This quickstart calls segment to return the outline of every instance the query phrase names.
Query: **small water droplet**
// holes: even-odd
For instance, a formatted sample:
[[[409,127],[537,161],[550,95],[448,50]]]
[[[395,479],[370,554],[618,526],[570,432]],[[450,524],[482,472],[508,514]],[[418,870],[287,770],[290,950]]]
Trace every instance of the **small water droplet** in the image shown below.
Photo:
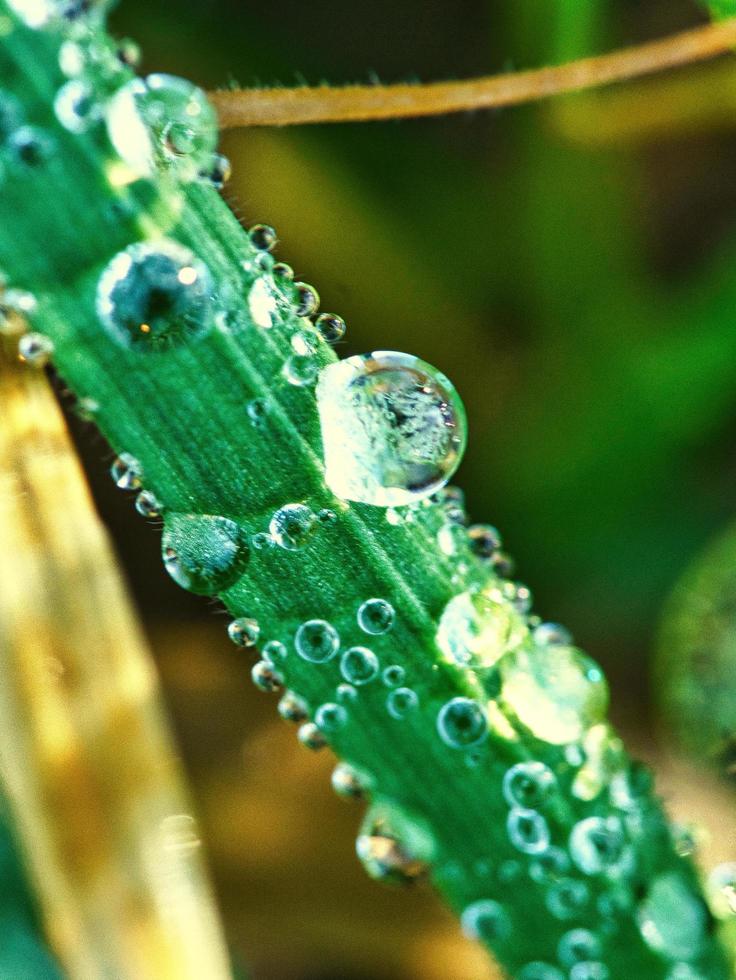
[[[88,397],[83,397],[78,399],[74,407],[75,413],[80,420],[87,422],[93,422],[96,418],[100,410],[100,406],[96,399]]]
[[[366,787],[359,773],[353,767],[346,763],[339,763],[332,772],[331,780],[332,786],[336,794],[341,797],[359,799],[364,798],[366,791]]]
[[[297,316],[302,317],[308,317],[314,314],[319,308],[320,298],[316,289],[312,286],[302,282],[298,282],[293,285],[294,297],[294,311]]]
[[[389,692],[386,699],[386,704],[387,710],[390,716],[397,720],[402,720],[409,716],[419,706],[419,699],[415,691],[407,687],[399,687]]]
[[[516,980],[566,980],[561,971],[555,967],[540,961],[533,961],[523,966],[516,976]]]
[[[546,850],[550,842],[550,832],[547,822],[543,816],[535,810],[513,807],[508,814],[507,823],[507,830],[510,841],[515,848],[527,854],[538,854]]]
[[[435,369],[414,357],[394,352],[378,351],[327,365],[321,372],[317,392],[328,485],[338,497],[385,507],[407,504],[436,492],[452,475],[460,461],[466,443],[466,421],[462,403],[448,379]]]
[[[590,890],[584,881],[570,877],[564,877],[552,883],[545,897],[545,903],[550,913],[556,918],[563,921],[568,921],[577,918],[590,900]]]
[[[461,915],[461,924],[463,932],[469,939],[482,941],[493,944],[507,939],[511,931],[511,922],[507,912],[499,902],[489,899],[481,899],[466,906]]]
[[[500,548],[502,543],[500,534],[496,528],[487,524],[477,524],[470,527],[467,532],[470,549],[476,556],[482,559],[490,559]]]
[[[402,666],[395,664],[386,667],[382,674],[382,680],[385,685],[389,687],[395,687],[403,683],[406,677],[406,671]]]
[[[437,726],[440,736],[447,745],[453,748],[465,748],[479,743],[487,737],[488,727],[486,717],[480,704],[476,701],[463,697],[456,697],[444,704],[438,713]]]
[[[305,701],[293,692],[287,691],[280,700],[278,706],[278,712],[281,718],[290,722],[300,724],[308,718],[308,707]]]
[[[533,861],[528,868],[531,879],[539,883],[552,883],[557,881],[570,870],[570,861],[566,851],[556,846],[550,846]]]
[[[276,546],[275,542],[268,533],[260,532],[252,536],[251,543],[254,549],[261,551],[269,549]]]
[[[357,621],[360,628],[366,633],[373,635],[379,635],[388,632],[394,624],[395,612],[392,605],[384,599],[372,598],[362,603],[357,612]]]
[[[162,351],[174,346],[201,339],[210,329],[213,321],[212,300],[213,285],[209,270],[190,250],[172,240],[164,239],[153,242],[133,244],[116,255],[100,276],[97,292],[97,311],[102,323],[112,338],[124,347],[142,351]]]
[[[331,733],[340,730],[346,724],[348,717],[347,711],[343,705],[330,702],[320,705],[315,713],[315,722],[320,731]]]
[[[320,524],[324,526],[333,526],[337,523],[338,517],[337,513],[333,510],[324,508],[320,510],[317,515],[317,518]]]
[[[706,906],[690,884],[678,873],[671,872],[660,875],[652,882],[645,897],[638,907],[635,917],[646,944],[654,951],[670,959],[691,960],[699,956],[705,943],[708,918]]]
[[[316,619],[304,622],[298,629],[295,636],[295,647],[297,652],[303,659],[313,663],[324,663],[332,659],[338,652],[340,640],[338,632],[331,624],[324,620]]]
[[[267,404],[265,398],[256,398],[249,401],[246,405],[246,412],[252,424],[257,427],[261,427],[264,423],[267,413]]]
[[[336,344],[342,340],[346,332],[346,325],[344,320],[340,317],[334,314],[322,313],[315,322],[315,325],[325,342],[331,345]]]
[[[316,516],[310,508],[303,504],[287,504],[275,512],[269,524],[270,536],[277,545],[285,550],[292,551],[300,550],[306,546],[317,528],[318,524]]]
[[[232,642],[241,647],[246,648],[254,647],[258,642],[260,635],[260,627],[256,619],[246,617],[242,617],[234,620],[229,624],[227,629],[228,635]]]
[[[340,683],[336,689],[336,697],[339,702],[345,704],[350,704],[356,702],[358,695],[358,691],[351,684],[345,683]]]
[[[272,663],[276,664],[286,659],[288,655],[287,647],[278,640],[272,640],[263,645],[261,652],[264,659]]]
[[[340,671],[346,681],[357,686],[365,684],[371,681],[377,676],[379,668],[379,661],[375,654],[366,647],[357,646],[344,651],[340,661]]]
[[[294,354],[286,359],[284,363],[282,373],[287,382],[293,386],[298,387],[307,387],[313,385],[317,378],[318,369],[317,364],[311,355],[302,355]]]
[[[548,801],[556,789],[556,779],[549,767],[539,761],[528,761],[516,764],[507,770],[504,776],[502,787],[504,797],[510,806],[534,810],[538,809]]]
[[[32,332],[22,335],[18,342],[18,355],[20,361],[33,368],[42,369],[49,363],[54,352],[54,345],[52,339],[42,333]]]
[[[561,938],[557,946],[559,960],[563,966],[570,967],[574,964],[598,959],[601,954],[601,943],[597,936],[588,929],[576,928],[565,933]]]
[[[424,877],[429,869],[426,862],[411,854],[403,845],[385,817],[373,817],[369,811],[356,842],[356,852],[366,872],[372,879],[395,884],[406,885],[414,883]]]
[[[283,686],[283,677],[275,668],[271,662],[262,660],[256,663],[252,668],[251,675],[254,684],[261,690],[268,693],[280,690]]]
[[[187,80],[165,74],[154,74],[144,78],[133,78],[120,87],[106,107],[106,119],[109,138],[118,154],[138,177],[151,177],[158,171],[167,172],[184,181],[192,181],[211,167],[218,139],[217,117],[204,92]]]
[[[143,472],[140,462],[133,455],[123,452],[114,461],[111,466],[110,473],[115,485],[119,488],[125,490],[139,490],[142,484]]]
[[[573,861],[584,874],[593,875],[618,871],[627,859],[628,850],[621,820],[615,816],[604,817],[592,816],[579,821],[572,830],[569,841],[569,850]]]
[[[232,177],[232,166],[228,157],[219,153],[213,154],[211,165],[205,170],[201,172],[200,176],[207,180],[216,190],[222,190]]]
[[[190,515],[174,513],[167,515],[162,540],[162,552],[166,569],[171,576],[181,587],[197,594],[214,595],[227,589],[234,584],[243,572],[249,553],[246,538],[240,527],[233,521],[221,516],[211,515]]]
[[[256,224],[249,229],[248,234],[251,243],[257,250],[262,251],[270,252],[276,247],[278,240],[275,230],[270,226],[263,224]]]
[[[156,519],[160,518],[163,512],[163,506],[153,493],[148,490],[142,490],[136,498],[135,507],[136,511],[143,517],[147,519]]]
[[[81,79],[73,79],[63,84],[57,92],[54,101],[54,111],[58,121],[64,128],[73,133],[84,133],[102,119],[103,107],[95,91],[89,83]]]
[[[559,624],[551,622],[543,622],[535,628],[533,634],[535,642],[540,645],[560,646],[568,646],[572,644],[572,636],[569,630],[565,627]]]
[[[323,748],[328,744],[326,739],[316,724],[310,722],[301,725],[297,733],[298,739],[302,745],[314,751],[317,751]]]

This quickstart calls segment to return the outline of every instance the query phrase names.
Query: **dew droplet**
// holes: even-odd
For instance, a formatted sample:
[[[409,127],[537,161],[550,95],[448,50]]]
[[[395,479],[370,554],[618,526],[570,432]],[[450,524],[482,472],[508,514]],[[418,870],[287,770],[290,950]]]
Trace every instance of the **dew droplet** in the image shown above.
[[[538,809],[547,802],[556,789],[556,779],[549,767],[539,761],[529,761],[516,764],[507,770],[504,776],[502,787],[504,797],[510,806],[533,810]]]
[[[256,398],[249,401],[246,405],[246,411],[250,420],[253,425],[258,427],[262,426],[267,414],[267,406],[265,398]]]
[[[26,125],[14,130],[7,139],[6,146],[10,158],[23,167],[31,169],[40,166],[53,155],[55,147],[55,142],[49,134],[38,127]]]
[[[257,250],[270,252],[275,248],[278,241],[277,235],[274,229],[270,226],[263,224],[256,224],[249,229],[248,234],[251,243]]]
[[[222,190],[232,177],[232,166],[229,158],[222,154],[214,153],[209,168],[201,172],[200,176],[206,178],[213,187],[218,190]]]
[[[254,647],[258,642],[260,635],[260,627],[256,619],[246,617],[242,617],[234,620],[227,627],[228,635],[232,642],[241,647],[246,648]]]
[[[304,622],[298,629],[295,636],[295,647],[297,652],[303,659],[313,663],[323,663],[332,659],[338,652],[340,641],[338,632],[331,624],[324,620],[316,619]]]
[[[489,899],[481,899],[466,906],[461,915],[461,924],[463,932],[469,939],[482,941],[493,944],[507,939],[511,931],[511,921],[506,911],[499,902]]]
[[[467,533],[470,549],[476,556],[482,559],[490,559],[500,548],[502,543],[500,534],[496,528],[490,525],[484,524],[477,524],[470,527]]]
[[[263,660],[256,663],[252,669],[251,674],[252,680],[256,687],[265,692],[270,693],[280,690],[283,686],[283,676],[277,671],[272,663]]]
[[[603,963],[599,961],[587,961],[574,964],[571,969],[569,975],[570,980],[609,980],[610,976],[610,972],[607,966]]]
[[[271,519],[269,526],[270,536],[279,547],[289,551],[296,551],[305,547],[318,527],[318,522],[315,514],[309,507],[303,504],[294,503],[285,505],[275,512]]]
[[[91,85],[82,79],[73,79],[62,85],[57,92],[54,101],[54,111],[57,119],[64,128],[73,133],[84,133],[102,118],[102,105]]]
[[[54,352],[54,344],[50,337],[36,332],[30,332],[21,336],[18,342],[18,352],[19,360],[32,368],[41,369],[48,364]]]
[[[659,876],[652,882],[644,899],[639,905],[636,914],[636,919],[643,938],[652,950],[670,959],[690,961],[700,955],[705,941],[708,916],[706,907],[689,883],[677,873],[671,872]]]
[[[322,313],[315,322],[315,325],[325,342],[331,345],[336,344],[342,340],[346,332],[346,325],[344,320],[340,317],[334,314]]]
[[[728,862],[717,865],[710,873],[707,880],[707,893],[710,906],[714,915],[721,919],[728,919],[736,916],[736,862]]]
[[[572,830],[569,841],[569,850],[573,861],[584,874],[593,875],[618,871],[627,859],[628,850],[621,820],[615,816],[604,817],[592,816],[579,821]]]
[[[208,269],[191,251],[173,240],[162,239],[154,242],[135,243],[117,254],[102,273],[97,287],[97,311],[103,325],[115,341],[127,348],[143,351],[162,351],[174,346],[201,339],[212,326],[212,280]]]
[[[286,646],[278,640],[270,640],[262,647],[261,652],[264,659],[272,663],[277,664],[287,659],[288,653]]]
[[[317,514],[317,519],[321,525],[329,527],[334,525],[337,523],[338,517],[337,513],[333,510],[326,508],[322,508]]]
[[[294,311],[297,316],[302,317],[308,317],[314,314],[319,307],[320,299],[319,295],[316,289],[312,286],[302,282],[298,282],[293,285],[294,295]]]
[[[307,387],[313,385],[317,378],[318,369],[317,364],[311,355],[304,355],[294,354],[286,359],[284,363],[282,373],[287,382],[293,386],[298,387]]]
[[[300,743],[313,751],[317,751],[323,748],[328,744],[326,739],[315,723],[307,722],[300,726],[297,733],[297,737]]]
[[[515,848],[527,854],[538,854],[546,850],[550,842],[550,832],[547,822],[543,816],[535,810],[513,807],[508,814],[507,823],[507,830],[510,841]]]
[[[466,748],[479,743],[486,738],[488,731],[488,724],[481,705],[476,701],[463,697],[456,697],[444,704],[438,713],[437,726],[440,736],[447,745],[453,748]]]
[[[566,980],[561,971],[555,967],[540,961],[535,961],[525,964],[516,975],[516,980]]]
[[[331,783],[334,790],[337,795],[344,798],[362,799],[365,795],[366,787],[359,773],[353,767],[346,763],[339,763],[332,772],[331,779]]]
[[[413,689],[406,687],[401,687],[393,690],[387,695],[386,702],[387,711],[395,720],[402,720],[409,716],[418,707],[419,701],[418,695]]]
[[[293,692],[287,691],[280,700],[278,706],[278,712],[281,718],[290,722],[300,724],[308,718],[308,707],[305,701]]]
[[[382,673],[382,680],[385,685],[389,687],[395,687],[403,683],[406,677],[406,672],[404,668],[397,664],[387,666]]]
[[[578,879],[570,877],[563,877],[551,884],[545,896],[545,903],[550,913],[556,918],[563,921],[568,921],[577,918],[590,900],[590,891],[586,883]]]
[[[588,929],[576,928],[568,931],[561,937],[557,948],[559,960],[563,966],[570,967],[576,963],[596,960],[601,954],[601,943],[597,936]]]
[[[502,698],[518,718],[537,738],[555,744],[564,744],[579,740],[589,728],[603,720],[608,705],[608,691],[606,681],[599,666],[575,647],[555,646],[550,647],[529,644],[517,648],[504,655],[499,662],[502,679]]]
[[[384,634],[390,630],[394,622],[395,612],[392,605],[384,599],[372,598],[362,603],[357,612],[357,621],[360,628],[366,633],[373,635]]]
[[[163,512],[163,506],[153,493],[148,490],[143,490],[137,496],[135,502],[135,509],[144,518],[153,520],[160,518]]]
[[[315,722],[320,731],[331,733],[335,732],[343,728],[347,721],[348,717],[348,713],[343,705],[330,702],[320,705],[315,713]]]
[[[316,392],[321,424],[327,483],[338,497],[385,507],[401,506],[435,493],[452,475],[459,464],[466,442],[466,421],[462,403],[448,379],[434,368],[412,356],[394,352],[378,351],[327,365],[321,372]]]
[[[346,683],[340,683],[336,689],[336,697],[339,702],[345,704],[350,704],[356,701],[358,696],[358,690],[350,684]]]
[[[162,542],[162,551],[166,570],[181,587],[197,594],[214,595],[227,589],[234,584],[243,572],[249,553],[246,537],[239,526],[233,521],[221,516],[209,515],[190,515],[173,513],[166,516]]]
[[[111,466],[110,473],[115,484],[119,489],[126,490],[139,490],[142,484],[143,471],[140,463],[132,454],[123,452],[114,461]]]
[[[35,28],[43,27],[54,22],[74,21],[83,17],[100,19],[110,5],[110,0],[8,0],[8,4],[28,27]]]
[[[377,675],[379,668],[379,662],[377,657],[369,648],[358,646],[349,649],[343,653],[340,662],[340,671],[346,681],[357,686],[365,684],[373,680]]]
[[[278,305],[276,297],[266,277],[261,276],[256,278],[250,288],[247,299],[250,316],[254,324],[263,329],[272,329],[278,312]]]
[[[478,670],[492,667],[503,655],[517,647],[525,638],[528,632],[524,617],[497,586],[490,586],[485,588],[461,593],[449,601],[440,618],[437,634],[437,645],[448,661],[459,666]]]
[[[530,878],[539,883],[551,883],[558,880],[570,870],[570,861],[566,851],[554,845],[549,847],[532,862],[529,867]]]
[[[570,646],[572,643],[572,636],[569,630],[565,627],[559,624],[551,622],[542,622],[534,630],[533,636],[536,643],[542,646],[546,645],[553,646]]]
[[[185,181],[192,181],[211,167],[218,139],[218,126],[216,114],[203,91],[189,81],[167,74],[154,74],[144,78],[133,78],[122,86],[107,104],[106,119],[109,138],[118,154],[135,175],[142,178],[152,176],[158,171],[168,172]]]
[[[374,818],[369,812],[356,842],[356,852],[366,872],[372,879],[389,883],[405,885],[412,884],[425,876],[429,868],[426,862],[411,854],[402,844],[386,818],[382,817]]]
[[[251,543],[254,549],[259,551],[268,550],[268,549],[276,546],[276,544],[268,533],[260,532],[252,536]]]

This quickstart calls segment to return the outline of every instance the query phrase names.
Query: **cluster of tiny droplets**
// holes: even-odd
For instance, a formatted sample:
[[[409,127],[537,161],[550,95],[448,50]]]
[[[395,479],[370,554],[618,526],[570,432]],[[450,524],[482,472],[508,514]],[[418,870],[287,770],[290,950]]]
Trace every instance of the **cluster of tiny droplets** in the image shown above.
[[[499,803],[506,807],[507,854],[474,864],[483,886],[461,913],[464,932],[500,948],[518,941],[503,895],[510,882],[524,880],[537,889],[560,932],[553,962],[529,961],[517,971],[518,980],[614,980],[605,964],[607,944],[615,941],[617,915],[631,913],[647,946],[667,964],[668,980],[703,980],[697,965],[709,927],[709,914],[676,868],[657,876],[642,897],[629,886],[636,870],[635,844],[646,816],[647,773],[625,764],[620,746],[605,722],[607,691],[600,669],[576,647],[566,628],[532,617],[530,590],[510,580],[514,569],[494,526],[468,522],[461,491],[447,484],[461,458],[466,438],[464,410],[450,381],[428,364],[398,352],[375,352],[324,365],[324,346],[342,342],[346,323],[337,315],[319,312],[319,294],[272,255],[277,234],[266,224],[249,229],[250,253],[241,263],[252,330],[281,332],[288,348],[281,370],[281,381],[294,388],[316,389],[328,486],[337,498],[383,507],[389,527],[414,523],[435,541],[438,560],[452,569],[455,592],[440,616],[435,643],[447,666],[463,673],[469,691],[439,705],[423,705],[399,664],[383,663],[381,637],[393,629],[397,611],[387,598],[365,598],[348,629],[319,618],[304,620],[290,637],[268,638],[255,618],[243,615],[229,624],[228,634],[237,647],[260,651],[251,678],[263,691],[282,691],[292,655],[332,674],[334,696],[314,706],[288,689],[277,706],[281,717],[298,725],[299,742],[317,750],[349,723],[357,700],[380,690],[387,716],[399,724],[423,709],[431,713],[442,746],[475,767],[489,735],[519,728],[551,748],[552,765],[526,757],[508,766],[499,785]],[[206,180],[220,188],[229,177],[229,162],[217,152],[217,119],[203,92],[185,80],[163,74],[131,79],[139,54],[133,42],[114,43],[76,28],[105,8],[88,0],[9,0],[30,27],[68,30],[59,52],[64,79],[53,104],[58,124],[75,136],[105,126],[114,150],[135,180],[157,176],[181,184]],[[213,277],[202,258],[179,242],[167,239],[134,243],[114,257],[100,277],[97,293],[99,322],[113,342],[135,355],[159,355],[204,340],[213,329],[234,332],[233,317],[217,304]],[[111,467],[116,486],[136,494],[136,508],[145,518],[166,518],[162,545],[165,568],[178,584],[200,594],[217,595],[239,579],[255,551],[288,556],[309,547],[319,533],[339,520],[336,511],[296,500],[276,508],[263,528],[247,535],[236,522],[219,515],[168,513],[144,483],[143,467],[131,454],[121,453]],[[427,872],[431,847],[411,849],[388,814],[370,809],[356,846],[368,874],[383,880],[412,882]],[[54,136],[28,124],[16,99],[0,96],[0,176],[41,166],[54,150]],[[37,301],[29,294],[0,285],[0,336],[14,338],[22,361],[42,368],[53,353],[52,341],[28,328]],[[714,870],[708,886],[714,914],[724,918],[736,912],[736,863]],[[358,799],[370,795],[372,777],[343,762],[335,768],[331,782],[339,795]],[[556,808],[563,794],[575,801],[601,801],[597,812],[577,820],[562,840]],[[255,429],[267,428],[269,399],[255,397],[244,406],[244,416]],[[93,418],[99,407],[90,399],[80,399],[79,414]],[[451,877],[457,867],[438,870]]]

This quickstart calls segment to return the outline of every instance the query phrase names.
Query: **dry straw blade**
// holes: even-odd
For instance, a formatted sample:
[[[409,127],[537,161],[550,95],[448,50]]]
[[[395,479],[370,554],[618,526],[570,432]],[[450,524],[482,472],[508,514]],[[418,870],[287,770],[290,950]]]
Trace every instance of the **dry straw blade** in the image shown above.
[[[0,767],[42,908],[48,937],[70,980],[100,978],[147,980],[218,980],[231,974],[181,770],[164,718],[156,674],[127,597],[106,535],[97,517],[58,408],[42,374],[0,360],[0,653]]]

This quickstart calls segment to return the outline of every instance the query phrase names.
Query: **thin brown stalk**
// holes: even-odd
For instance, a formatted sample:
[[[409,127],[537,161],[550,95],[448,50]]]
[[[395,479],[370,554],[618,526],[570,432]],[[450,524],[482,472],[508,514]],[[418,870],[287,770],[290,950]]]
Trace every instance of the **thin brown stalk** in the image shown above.
[[[692,29],[661,40],[556,66],[462,81],[437,82],[428,84],[360,85],[333,88],[326,85],[315,87],[234,90],[211,93],[223,129],[250,126],[279,126],[310,123],[361,121],[428,116],[471,110],[503,107],[610,84],[713,58],[736,46],[736,17],[721,22]]]

